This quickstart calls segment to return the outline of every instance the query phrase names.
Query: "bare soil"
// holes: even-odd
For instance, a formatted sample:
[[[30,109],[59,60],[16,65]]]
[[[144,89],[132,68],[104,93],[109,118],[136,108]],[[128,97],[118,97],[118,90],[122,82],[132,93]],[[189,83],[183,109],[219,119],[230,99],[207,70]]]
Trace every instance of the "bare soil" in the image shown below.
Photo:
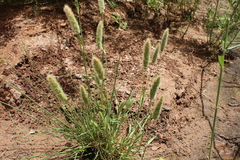
[[[150,159],[162,157],[173,160],[205,160],[208,154],[212,122],[217,91],[219,68],[216,58],[208,51],[206,43],[206,34],[200,20],[191,25],[184,39],[182,41],[178,27],[186,28],[187,23],[176,18],[165,20],[163,15],[163,20],[157,21],[155,16],[146,16],[143,5],[137,5],[131,1],[118,2],[119,8],[114,10],[107,6],[105,21],[105,47],[107,52],[108,70],[110,78],[119,56],[121,61],[119,68],[119,85],[127,78],[141,69],[142,57],[142,47],[145,39],[150,37],[154,47],[158,43],[164,30],[169,26],[170,30],[169,40],[166,49],[161,55],[156,64],[150,66],[147,72],[148,76],[138,75],[120,89],[119,93],[123,98],[131,93],[134,88],[141,88],[143,83],[148,87],[156,75],[161,75],[161,82],[160,91],[157,97],[164,95],[164,107],[160,118],[147,126],[146,131],[146,138],[150,138],[157,133],[159,136],[148,146],[146,156]],[[51,97],[48,91],[37,77],[39,73],[45,78],[47,74],[56,75],[68,97],[76,92],[75,84],[84,83],[79,79],[70,79],[68,75],[84,74],[82,59],[76,37],[70,27],[62,8],[64,3],[60,2],[55,4],[41,3],[38,9],[34,9],[34,5],[17,5],[0,8],[0,56],[5,59],[30,81],[37,88]],[[213,159],[235,160],[240,159],[240,97],[240,93],[232,95],[240,86],[240,67],[240,55],[237,51],[233,58],[226,62],[219,110]],[[48,152],[52,149],[49,144],[53,143],[54,139],[49,138],[44,140],[40,137],[30,138],[23,138],[34,131],[47,128],[35,120],[8,106],[0,104],[0,159],[7,160],[20,159],[36,154]],[[81,2],[81,18],[87,53],[90,59],[92,55],[101,56],[101,52],[97,47],[95,41],[95,31],[100,18],[97,3],[93,0]],[[46,101],[12,69],[1,61],[0,66],[1,77],[19,87],[39,103],[48,109],[54,111],[54,107],[47,105]],[[25,105],[23,95],[1,80],[0,84],[0,100],[36,116],[35,111]],[[112,12],[117,12],[122,16],[122,20],[128,22],[128,27],[124,30],[119,29],[119,25],[111,17]],[[28,58],[29,57],[39,71],[38,74]],[[28,51],[28,56],[23,49],[23,45]]]

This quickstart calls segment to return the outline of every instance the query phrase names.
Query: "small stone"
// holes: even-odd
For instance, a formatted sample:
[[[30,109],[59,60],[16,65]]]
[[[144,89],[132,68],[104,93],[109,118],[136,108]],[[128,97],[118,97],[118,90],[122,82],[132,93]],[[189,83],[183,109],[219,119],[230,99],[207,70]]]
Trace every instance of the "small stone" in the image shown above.
[[[154,151],[158,150],[159,147],[157,146],[153,146],[150,148]]]

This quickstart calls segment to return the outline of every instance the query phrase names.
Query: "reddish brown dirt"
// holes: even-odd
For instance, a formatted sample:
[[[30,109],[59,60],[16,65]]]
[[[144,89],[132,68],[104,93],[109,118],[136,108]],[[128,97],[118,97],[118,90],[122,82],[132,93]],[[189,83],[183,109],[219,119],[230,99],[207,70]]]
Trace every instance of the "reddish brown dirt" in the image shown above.
[[[107,52],[108,70],[111,79],[118,57],[122,58],[119,68],[119,84],[141,69],[142,57],[142,46],[146,38],[150,38],[154,47],[159,41],[165,28],[170,27],[169,41],[165,51],[161,54],[161,58],[147,70],[147,79],[142,75],[138,75],[120,89],[118,94],[125,98],[134,88],[140,88],[144,82],[148,87],[156,75],[161,75],[161,84],[158,96],[164,95],[164,107],[160,118],[147,126],[146,139],[158,134],[157,138],[147,148],[146,156],[150,159],[163,157],[167,159],[180,160],[204,160],[208,153],[211,129],[209,124],[213,118],[217,87],[219,69],[218,65],[209,54],[206,48],[206,35],[201,25],[197,22],[192,25],[182,41],[177,26],[181,25],[186,28],[186,24],[180,21],[169,23],[155,22],[152,16],[146,17],[142,6],[129,2],[119,3],[119,7],[115,11],[107,6],[106,14],[105,39],[105,47]],[[75,91],[74,85],[82,82],[78,79],[70,80],[67,75],[85,74],[76,37],[71,29],[63,11],[63,3],[53,4],[44,3],[36,11],[33,6],[14,6],[1,8],[0,23],[0,56],[5,59],[30,81],[33,85],[50,98],[49,92],[36,77],[40,74],[45,78],[47,74],[52,74],[57,76],[65,91],[68,96],[74,95]],[[219,116],[217,124],[215,148],[213,156],[216,159],[239,159],[240,139],[240,127],[239,120],[240,104],[239,93],[226,100],[230,95],[239,88],[240,83],[239,78],[239,54],[228,64],[225,70],[222,95],[219,111]],[[46,128],[35,120],[8,106],[0,104],[0,133],[0,159],[7,160],[19,159],[41,153],[47,152],[51,149],[54,139],[49,139],[42,140],[42,137],[32,138],[21,138],[29,135],[30,131],[35,131]],[[81,1],[82,10],[81,15],[87,53],[90,59],[92,55],[102,56],[95,43],[95,31],[100,18],[96,1]],[[56,109],[52,106],[48,106],[45,100],[11,68],[1,61],[0,66],[0,73],[2,78],[14,84],[52,112]],[[24,96],[2,80],[0,88],[0,100],[31,114],[42,117],[23,103]],[[120,30],[118,25],[111,17],[111,12],[118,12],[128,24],[127,30]],[[29,56],[38,69],[38,74],[30,63]],[[28,49],[28,55],[23,50],[23,45]]]

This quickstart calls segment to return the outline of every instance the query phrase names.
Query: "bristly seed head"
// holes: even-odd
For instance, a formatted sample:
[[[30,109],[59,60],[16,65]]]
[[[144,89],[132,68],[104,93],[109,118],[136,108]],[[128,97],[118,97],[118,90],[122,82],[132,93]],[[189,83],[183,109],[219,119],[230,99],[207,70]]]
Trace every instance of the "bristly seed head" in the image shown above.
[[[163,95],[158,102],[156,106],[152,115],[153,120],[154,119],[158,119],[161,113],[162,109],[163,99]]]
[[[155,78],[151,87],[150,92],[150,99],[152,100],[154,98],[159,87],[160,81],[160,76],[159,76]]]
[[[167,44],[169,33],[169,29],[168,28],[164,31],[161,44],[161,51],[164,51],[165,47]]]
[[[148,66],[150,57],[151,47],[151,42],[149,38],[145,41],[144,46],[143,59],[144,57],[143,62],[144,69],[145,68]]]
[[[95,75],[98,75],[96,76],[100,79],[98,80],[103,80],[104,78],[104,69],[102,63],[99,58],[98,58],[94,56],[93,55],[92,61],[92,65],[94,69]]]
[[[79,36],[80,33],[80,28],[78,23],[75,17],[71,8],[66,4],[64,5],[64,9],[63,9],[65,13],[72,28]]]
[[[154,54],[152,58],[152,63],[155,63],[157,59],[160,49],[160,45],[161,47],[160,43],[158,43],[155,50]]]
[[[97,28],[96,35],[96,42],[99,49],[103,49],[102,43],[103,35],[103,21],[101,21],[103,20],[99,21]]]
[[[67,97],[63,90],[61,86],[53,75],[48,75],[47,78],[48,82],[49,80],[50,86],[50,87],[59,100],[63,101],[67,101]]]
[[[85,105],[89,105],[89,100],[87,92],[84,86],[81,85],[80,88],[82,99],[84,101]]]
[[[104,0],[98,0],[99,10],[100,8],[100,14],[104,14],[105,7]]]

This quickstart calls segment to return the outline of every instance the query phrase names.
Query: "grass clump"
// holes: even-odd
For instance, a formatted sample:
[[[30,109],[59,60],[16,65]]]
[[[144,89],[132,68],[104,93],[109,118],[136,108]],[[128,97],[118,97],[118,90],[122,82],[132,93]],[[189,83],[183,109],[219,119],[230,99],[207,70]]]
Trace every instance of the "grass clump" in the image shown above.
[[[88,69],[93,72],[81,76],[86,78],[85,83],[78,86],[79,94],[78,98],[68,97],[57,80],[53,75],[47,75],[47,81],[41,79],[51,91],[53,99],[44,98],[58,110],[54,112],[49,111],[23,92],[22,92],[30,102],[26,105],[35,109],[36,113],[44,115],[45,121],[23,110],[20,111],[48,126],[50,128],[42,132],[53,137],[60,137],[69,144],[68,146],[45,154],[28,157],[29,159],[39,157],[43,157],[47,159],[52,158],[58,158],[62,155],[67,159],[85,158],[101,160],[130,159],[134,159],[137,153],[143,159],[146,148],[154,139],[156,135],[146,142],[142,141],[145,133],[145,126],[153,120],[158,119],[162,108],[163,98],[161,97],[156,106],[153,106],[153,101],[156,97],[160,82],[160,76],[154,79],[153,84],[150,90],[143,88],[139,99],[133,97],[137,97],[134,91],[127,97],[121,100],[117,94],[119,89],[117,86],[119,60],[116,66],[115,75],[112,80],[105,72],[108,68],[104,68],[105,66],[102,61],[96,56],[92,56],[91,62],[91,66],[86,63],[91,57],[87,57],[85,53],[83,39],[81,32],[81,27],[77,21],[70,7],[65,4],[64,10],[73,30],[77,33],[77,38],[85,57],[84,62],[85,71]],[[151,53],[151,42],[148,38],[143,46],[143,69],[134,75],[141,73],[149,66],[149,61]],[[97,38],[96,42],[100,49],[103,43],[100,37],[102,37],[104,19],[101,20],[97,29]],[[102,18],[104,13],[103,0],[99,0],[100,11]],[[154,63],[157,59],[157,56],[160,49],[160,44],[158,44],[158,48],[154,55]],[[138,109],[133,116],[132,111],[133,107]],[[168,37],[164,35],[164,47]],[[149,106],[145,106],[146,100],[149,100]],[[151,111],[151,107],[155,107],[154,112]],[[0,58],[0,60],[6,62],[4,59]],[[34,108],[31,103],[36,104]],[[45,98],[44,94],[39,93]],[[2,100],[1,103],[5,104]],[[147,96],[149,92],[149,98]],[[14,108],[16,107],[9,105]]]
[[[59,113],[48,114],[47,119],[50,122],[49,129],[42,132],[53,137],[64,137],[69,146],[49,154],[36,155],[32,157],[26,157],[29,159],[38,157],[51,158],[63,155],[68,159],[75,158],[86,158],[102,160],[128,159],[132,159],[137,153],[144,157],[141,147],[146,143],[142,141],[145,131],[145,126],[152,120],[158,118],[161,112],[162,97],[156,106],[154,112],[148,111],[144,116],[140,114],[143,105],[146,100],[146,94],[143,92],[139,101],[133,98],[134,93],[121,102],[116,96],[117,90],[115,84],[112,89],[104,84],[103,78],[108,78],[104,76],[104,69],[100,59],[94,56],[92,59],[92,66],[94,70],[93,76],[89,75],[89,76],[94,77],[95,85],[89,94],[84,86],[80,84],[80,95],[74,103],[67,97],[62,88],[54,76],[50,75],[47,76],[48,83],[56,100],[50,102],[56,107],[58,107]],[[158,77],[153,81],[153,85],[149,91],[150,95],[149,99],[153,101],[160,83],[160,77]],[[135,117],[132,117],[131,111],[132,107],[139,107]],[[44,107],[43,105],[37,109],[37,113],[41,114]],[[33,118],[36,119],[40,122],[43,122],[33,115],[29,115]],[[155,138],[151,138],[147,143],[149,144]],[[37,103],[33,99],[29,98],[33,103]],[[115,101],[119,101],[115,107],[114,104]],[[93,94],[95,90],[98,94],[97,95]],[[21,111],[28,115],[25,111]],[[116,73],[115,81],[117,77]]]
[[[118,13],[116,12],[112,13],[112,16],[110,16],[114,19],[115,23],[117,23],[119,26],[119,30],[126,30],[128,27],[128,22],[123,20],[122,16]]]

